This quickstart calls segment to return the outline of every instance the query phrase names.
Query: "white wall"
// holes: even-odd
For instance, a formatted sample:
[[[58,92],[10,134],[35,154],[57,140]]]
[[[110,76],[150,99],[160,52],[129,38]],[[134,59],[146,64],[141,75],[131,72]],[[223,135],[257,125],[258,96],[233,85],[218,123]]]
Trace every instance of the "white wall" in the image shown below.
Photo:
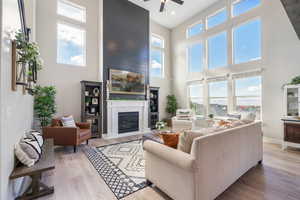
[[[86,7],[87,11],[86,35],[87,41],[87,53],[86,57],[87,65],[84,67],[65,65],[56,63],[56,27],[58,18],[56,12],[56,1],[52,0],[47,1],[37,1],[37,41],[40,45],[41,55],[44,60],[44,68],[39,74],[39,84],[44,85],[54,85],[57,89],[57,96],[56,100],[58,108],[57,116],[71,114],[78,120],[80,119],[81,105],[81,95],[80,82],[81,80],[96,81],[101,81],[102,77],[101,72],[102,66],[100,62],[99,46],[101,42],[101,38],[98,29],[100,28],[99,23],[102,23],[102,1],[94,0],[84,1],[86,0],[70,0],[79,5]]]
[[[200,80],[203,76],[208,77],[240,72],[256,69],[263,69],[262,75],[263,79],[262,88],[262,115],[264,122],[264,136],[279,139],[283,137],[283,131],[280,119],[283,115],[283,96],[282,85],[288,82],[295,76],[300,74],[300,66],[299,68],[300,59],[299,55],[300,49],[300,42],[281,4],[280,0],[263,0],[262,5],[254,10],[226,23],[190,40],[186,40],[186,28],[190,25],[200,20],[204,20],[206,16],[225,6],[229,7],[232,0],[222,0],[204,11],[198,14],[184,23],[172,30],[172,53],[174,85],[174,92],[182,107],[187,106],[187,93],[186,88],[188,80]],[[203,40],[203,35],[217,33],[258,16],[262,19],[262,36],[263,40],[262,49],[262,60],[245,64],[237,65],[232,65],[231,47],[228,50],[228,61],[230,67],[213,70],[202,73],[196,73],[190,74],[187,72],[186,53],[186,47],[191,43]],[[232,42],[229,37],[228,43]],[[228,35],[232,34],[229,31]]]
[[[165,41],[165,47],[164,68],[164,78],[162,78],[150,77],[150,86],[156,87],[160,87],[160,100],[159,98],[160,106],[159,104],[160,120],[161,120],[167,117],[168,117],[168,115],[165,111],[166,107],[167,99],[166,100],[167,95],[172,94],[172,75],[171,54],[171,31],[168,29],[158,24],[151,20],[150,25],[150,32],[157,35],[162,37]]]
[[[18,7],[17,0],[2,0],[0,5],[1,11],[1,51],[0,58],[1,56],[0,79],[0,101],[1,105],[0,110],[1,110],[0,121],[0,150],[1,166],[0,170],[1,178],[0,182],[1,186],[1,192],[0,199],[7,200],[12,200],[14,195],[14,185],[12,181],[9,181],[9,176],[13,169],[14,165],[14,144],[17,143],[26,130],[30,130],[33,120],[33,98],[29,95],[23,95],[21,89],[15,93],[11,89],[11,42],[8,36],[8,31],[20,29]],[[34,5],[34,0],[28,2],[32,5]],[[29,18],[30,25],[32,22]]]

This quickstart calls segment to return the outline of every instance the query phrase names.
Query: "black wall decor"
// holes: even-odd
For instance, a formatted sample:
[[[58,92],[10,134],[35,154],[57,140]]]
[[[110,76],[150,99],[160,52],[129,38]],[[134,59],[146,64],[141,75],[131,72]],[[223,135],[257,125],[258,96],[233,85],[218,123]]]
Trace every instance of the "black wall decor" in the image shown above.
[[[112,69],[123,70],[131,72],[140,73],[144,74],[145,78],[145,85],[149,85],[149,11],[146,10],[126,0],[104,0],[103,3],[103,80],[104,98],[103,113],[104,133],[107,129],[107,106],[106,102],[107,96],[107,82],[109,79],[109,70]],[[132,99],[145,100],[146,96],[144,95],[133,95],[111,94],[109,99]]]

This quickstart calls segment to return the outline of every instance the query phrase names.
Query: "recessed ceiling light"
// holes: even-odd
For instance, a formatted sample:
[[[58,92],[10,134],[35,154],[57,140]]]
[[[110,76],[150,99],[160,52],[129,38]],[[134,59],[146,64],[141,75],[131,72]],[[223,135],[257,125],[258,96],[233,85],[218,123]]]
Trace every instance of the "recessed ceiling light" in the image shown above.
[[[175,11],[171,11],[171,15],[175,15],[177,13]]]

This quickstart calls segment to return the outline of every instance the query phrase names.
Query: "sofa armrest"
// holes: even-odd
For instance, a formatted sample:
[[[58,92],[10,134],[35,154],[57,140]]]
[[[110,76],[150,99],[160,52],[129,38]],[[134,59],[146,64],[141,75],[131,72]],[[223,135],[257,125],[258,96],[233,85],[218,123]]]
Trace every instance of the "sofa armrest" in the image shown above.
[[[195,159],[189,154],[182,152],[182,151],[171,148],[159,143],[148,140],[144,142],[144,150],[148,152],[153,154],[158,157],[178,167],[188,171],[195,171],[196,167]]]
[[[76,127],[43,127],[43,136],[45,139],[49,138],[53,138],[54,140],[55,145],[61,145],[65,144],[68,145],[72,145],[77,143],[78,132],[78,128]]]
[[[91,124],[87,122],[76,122],[76,126],[80,128],[81,129],[90,129],[91,128]]]

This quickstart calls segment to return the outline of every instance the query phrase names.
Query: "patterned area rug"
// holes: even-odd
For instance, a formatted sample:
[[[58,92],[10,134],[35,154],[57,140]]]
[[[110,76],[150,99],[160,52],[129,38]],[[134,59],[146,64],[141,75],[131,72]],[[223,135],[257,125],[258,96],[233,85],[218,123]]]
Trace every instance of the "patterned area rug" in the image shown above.
[[[133,141],[115,144],[99,147],[87,147],[83,150],[95,168],[104,180],[108,186],[118,199],[121,199],[137,191],[146,187],[145,171],[144,166],[145,162],[144,160],[143,153],[142,140]]]

